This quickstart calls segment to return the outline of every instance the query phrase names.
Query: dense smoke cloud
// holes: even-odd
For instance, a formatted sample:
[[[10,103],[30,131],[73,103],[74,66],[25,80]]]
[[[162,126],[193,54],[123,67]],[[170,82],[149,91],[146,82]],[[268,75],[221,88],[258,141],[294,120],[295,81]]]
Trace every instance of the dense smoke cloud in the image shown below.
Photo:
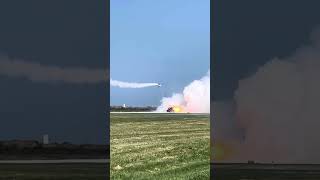
[[[3,75],[9,77],[21,78],[25,78],[34,82],[50,83],[51,82],[76,83],[74,84],[87,83],[91,84],[96,83],[106,82],[108,79],[108,74],[107,70],[101,69],[92,69],[80,67],[64,68],[56,66],[48,66],[33,62],[28,62],[23,60],[15,59],[11,59],[5,56],[0,56],[0,75]]]
[[[181,112],[200,113],[210,113],[210,71],[208,71],[208,73],[202,78],[200,80],[196,80],[192,82],[187,86],[184,89],[182,93],[178,93],[174,94],[170,97],[164,97],[161,101],[162,103],[157,109],[158,112],[166,112],[166,110],[170,107],[174,107],[179,106],[177,107],[181,108]]]
[[[298,49],[291,56],[281,59],[275,58],[259,68],[255,74],[250,77],[239,81],[239,86],[235,93],[234,100],[235,104],[228,107],[225,106],[223,111],[230,111],[227,109],[234,109],[234,116],[226,115],[214,118],[213,124],[222,121],[226,121],[230,122],[228,130],[233,129],[232,132],[243,130],[242,135],[236,138],[228,139],[230,145],[236,151],[229,157],[228,161],[241,161],[254,160],[260,162],[311,163],[320,163],[320,145],[319,141],[320,133],[319,129],[320,123],[319,107],[320,97],[320,85],[319,81],[320,73],[320,32],[318,28],[312,35],[312,44]],[[226,137],[226,133],[216,132],[216,139]],[[213,109],[217,109],[222,106],[217,104]],[[214,127],[213,131],[219,129],[219,127]]]

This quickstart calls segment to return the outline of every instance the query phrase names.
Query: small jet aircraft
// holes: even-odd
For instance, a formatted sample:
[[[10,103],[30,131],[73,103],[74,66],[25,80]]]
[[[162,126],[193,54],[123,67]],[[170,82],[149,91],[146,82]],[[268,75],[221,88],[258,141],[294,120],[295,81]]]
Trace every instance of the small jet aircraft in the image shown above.
[[[157,86],[157,87],[161,87],[162,85],[158,83]]]

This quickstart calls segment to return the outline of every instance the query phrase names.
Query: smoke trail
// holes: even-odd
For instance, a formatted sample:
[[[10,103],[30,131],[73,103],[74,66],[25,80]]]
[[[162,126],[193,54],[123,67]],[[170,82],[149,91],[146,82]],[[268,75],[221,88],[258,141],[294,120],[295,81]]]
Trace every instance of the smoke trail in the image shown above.
[[[309,46],[305,46],[300,48],[289,57],[282,59],[275,58],[264,65],[252,76],[239,81],[239,86],[235,94],[235,115],[232,121],[238,129],[242,128],[244,131],[242,140],[235,138],[230,142],[237,142],[234,148],[237,152],[228,160],[233,161],[242,161],[253,160],[261,162],[302,163],[320,163],[320,156],[319,129],[320,123],[319,119],[320,85],[319,81],[320,73],[320,31],[318,30],[313,32],[311,37],[313,43]],[[230,117],[225,116],[223,119],[215,119],[214,122],[225,120]]]
[[[183,93],[176,93],[171,96],[173,97],[164,97],[161,101],[162,103],[157,109],[158,112],[166,112],[167,109],[171,107],[178,107],[179,111],[180,112],[201,113],[210,113],[210,71],[208,71],[208,73],[202,78],[200,80],[196,80],[192,82],[187,86],[184,88]]]
[[[141,88],[152,87],[160,85],[157,83],[139,83],[125,82],[114,80],[111,79],[110,82],[111,86],[113,86],[121,88]]]
[[[73,83],[77,84],[82,83],[95,83],[106,82],[108,79],[108,75],[107,70],[99,69],[93,69],[77,67],[69,68],[63,68],[56,66],[48,66],[37,63],[31,62],[15,59],[11,59],[5,56],[0,56],[0,75],[4,75],[8,77],[25,78],[30,80],[34,82],[40,82],[45,83],[56,82]]]

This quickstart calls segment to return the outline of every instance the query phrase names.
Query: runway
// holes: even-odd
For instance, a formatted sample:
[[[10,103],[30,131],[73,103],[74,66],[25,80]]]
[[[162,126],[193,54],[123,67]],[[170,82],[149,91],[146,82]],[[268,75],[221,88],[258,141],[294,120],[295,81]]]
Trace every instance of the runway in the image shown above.
[[[170,112],[171,113],[165,112],[109,112],[112,114],[160,114],[171,115],[169,114],[176,115],[207,115],[211,113],[186,113],[182,112],[184,113],[180,113]]]
[[[212,164],[211,162],[211,170],[212,176],[214,176],[216,180],[237,179],[237,180],[246,179],[250,179],[255,180],[259,179],[268,180],[287,180],[298,179],[311,180],[320,179],[320,164],[251,164],[241,163],[243,164],[237,163],[228,163]]]
[[[70,163],[68,164],[81,163],[109,163],[109,159],[60,159],[58,160],[0,160],[0,164],[65,164]]]
[[[266,164],[260,163],[262,164],[256,163],[258,164],[237,163],[210,163],[213,168],[219,169],[238,170],[278,170],[297,171],[320,171],[320,164]]]

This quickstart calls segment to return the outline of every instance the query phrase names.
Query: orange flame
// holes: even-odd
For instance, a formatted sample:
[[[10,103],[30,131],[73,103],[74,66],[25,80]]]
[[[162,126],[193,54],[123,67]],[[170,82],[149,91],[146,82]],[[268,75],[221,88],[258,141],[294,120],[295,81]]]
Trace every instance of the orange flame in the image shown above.
[[[182,112],[182,108],[179,106],[173,106],[173,111],[178,113],[181,112]]]
[[[228,159],[228,158],[232,153],[233,152],[231,148],[231,147],[226,144],[222,142],[216,142],[211,144],[213,158],[215,161],[224,160]]]

